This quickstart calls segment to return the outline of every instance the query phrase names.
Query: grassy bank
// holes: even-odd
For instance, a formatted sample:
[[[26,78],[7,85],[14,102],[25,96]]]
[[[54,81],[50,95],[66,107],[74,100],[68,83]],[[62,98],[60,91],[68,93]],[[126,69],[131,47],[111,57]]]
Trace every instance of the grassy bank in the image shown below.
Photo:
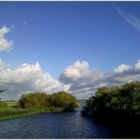
[[[41,113],[50,112],[62,112],[65,110],[62,108],[56,108],[42,109],[16,109],[18,108],[14,109],[9,109],[9,108],[5,110],[0,110],[0,121],[5,120],[7,120],[17,118],[28,116]]]
[[[17,118],[26,116],[39,113],[38,111],[26,109],[14,109],[10,110],[0,111],[0,121],[5,120]]]
[[[0,121],[5,120],[7,120],[17,118],[23,117],[36,114],[48,112],[63,112],[64,110],[64,108],[60,107],[53,107],[45,109],[46,108],[42,109],[36,109],[38,108],[29,109],[23,109],[18,107],[18,105],[17,101],[2,101],[3,104],[4,102],[4,106],[0,106]]]
[[[54,93],[50,95],[45,93],[37,92],[33,93],[23,94],[18,101],[8,100],[10,101],[0,101],[0,120],[4,120],[17,118],[31,115],[40,113],[49,112],[62,112],[71,111],[78,107],[77,102],[75,97],[68,93],[62,91],[60,92]]]

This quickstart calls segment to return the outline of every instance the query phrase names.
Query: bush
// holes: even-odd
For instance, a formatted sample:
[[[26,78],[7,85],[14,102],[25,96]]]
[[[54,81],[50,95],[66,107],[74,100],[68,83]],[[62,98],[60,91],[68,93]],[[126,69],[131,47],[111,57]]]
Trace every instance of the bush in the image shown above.
[[[121,113],[126,114],[130,114],[138,112],[140,112],[140,82],[135,81],[135,82],[128,83],[123,85],[119,87],[110,87],[112,88],[106,87],[102,87],[97,90],[95,97],[91,97],[87,102],[85,107],[83,108],[82,112],[83,116],[84,114],[86,115],[88,114],[92,116],[92,115],[97,114],[119,114]]]
[[[76,107],[77,107],[76,101],[75,97],[69,94],[70,93],[63,92],[60,92],[56,93],[49,95],[45,93],[34,93],[26,94],[22,95],[18,102],[20,107],[23,108],[36,108],[45,109],[55,107],[53,108],[61,107],[65,109],[66,110],[71,110],[75,108]]]

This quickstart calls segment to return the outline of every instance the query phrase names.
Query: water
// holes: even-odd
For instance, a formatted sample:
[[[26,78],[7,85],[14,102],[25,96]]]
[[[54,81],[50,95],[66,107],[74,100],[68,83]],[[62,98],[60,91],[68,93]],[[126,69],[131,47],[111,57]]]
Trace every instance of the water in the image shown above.
[[[100,124],[99,124],[88,118],[80,116],[80,111],[78,110],[73,112],[53,113],[45,113],[32,116],[11,120],[0,122],[0,138],[112,138],[113,136],[112,134],[112,130]]]

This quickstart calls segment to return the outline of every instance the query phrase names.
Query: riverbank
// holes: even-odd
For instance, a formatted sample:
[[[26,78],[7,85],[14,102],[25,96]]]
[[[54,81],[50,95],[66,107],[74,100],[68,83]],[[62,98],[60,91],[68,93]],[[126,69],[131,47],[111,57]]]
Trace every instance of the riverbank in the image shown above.
[[[72,109],[64,107],[48,107],[44,108],[46,107],[42,108],[23,108],[19,107],[18,102],[19,101],[13,100],[11,101],[1,101],[0,104],[0,121],[8,120],[13,119],[19,118],[32,115],[43,113],[47,113],[60,112],[65,112],[75,110],[73,109]],[[79,107],[81,103],[78,102],[80,101],[77,101],[77,104],[80,104],[78,105]]]
[[[41,109],[26,109],[16,108],[14,109],[2,111],[0,109],[0,121],[12,119],[19,118],[32,115],[43,113],[47,113],[48,111],[48,113],[53,112],[64,112],[65,111],[64,108],[55,108],[43,109],[45,110]]]
[[[1,121],[0,124],[0,138],[3,139],[3,138],[10,139],[59,139],[72,139],[77,138],[75,139],[90,138],[112,138],[112,134],[111,134],[109,129],[107,128],[102,127],[102,125],[97,125],[99,124],[95,123],[90,119],[80,116],[80,112],[81,108],[80,108],[73,111],[68,112],[50,113],[41,113],[36,115],[14,119],[13,119],[9,121]]]
[[[21,108],[18,106],[18,102],[16,101],[1,101],[3,105],[0,106],[0,121],[12,119],[19,118],[23,117],[37,114],[42,113],[49,112],[47,113],[52,112],[64,112],[65,110],[64,108],[60,107],[52,107],[45,109],[46,108],[42,109],[33,108],[31,109],[25,109]]]
[[[78,107],[78,104],[75,97],[68,93],[61,91],[63,92],[59,92],[48,95],[47,93],[43,93],[39,92],[24,94],[20,97],[18,101],[0,101],[0,120],[4,120],[17,118],[27,116],[41,113],[52,112],[64,112],[71,111]]]
[[[97,120],[97,121],[105,124],[110,126],[114,129],[117,129],[117,132],[121,133],[121,131],[124,135],[125,136],[129,136],[128,138],[131,136],[135,137],[139,136],[139,132],[137,128],[140,126],[140,82],[136,81],[132,81],[134,82],[127,83],[121,86],[115,87],[100,87],[96,92],[95,96],[90,97],[86,104],[83,108],[81,112],[83,116],[88,116],[92,118]]]

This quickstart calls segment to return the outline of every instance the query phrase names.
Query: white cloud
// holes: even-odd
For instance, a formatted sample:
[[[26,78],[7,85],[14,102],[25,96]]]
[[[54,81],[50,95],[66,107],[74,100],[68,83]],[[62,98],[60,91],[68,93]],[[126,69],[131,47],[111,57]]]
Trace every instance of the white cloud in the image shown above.
[[[135,65],[135,67],[136,69],[140,69],[140,61],[139,59]]]
[[[9,51],[13,43],[13,42],[11,39],[10,41],[4,36],[11,30],[5,26],[1,27],[3,28],[0,28],[0,51]]]
[[[69,66],[65,69],[64,70],[61,75],[60,78],[61,81],[62,79],[67,81],[68,78],[70,81],[74,81],[83,79],[86,80],[88,78],[94,78],[94,80],[100,77],[101,76],[101,72],[97,71],[92,71],[89,69],[89,65],[87,61],[81,61],[83,62],[77,61],[75,63]]]
[[[88,62],[84,61],[80,62],[81,61],[76,61],[76,62],[69,66],[65,69],[64,70],[60,76],[59,80],[65,84],[69,84],[70,86],[69,91],[78,98],[86,98],[93,93],[94,89],[98,88],[97,87],[97,83],[96,82],[97,80],[102,78],[103,75],[104,74],[99,71],[95,70],[90,70]]]
[[[124,84],[124,83],[137,80],[140,81],[140,60],[138,60],[136,64],[133,66],[122,64],[115,69],[114,68],[114,72],[110,73],[103,73],[98,70],[94,70],[90,69],[89,63],[85,61],[77,61],[71,65],[65,68],[61,75],[60,76],[59,80],[53,79],[49,73],[47,72],[43,72],[39,64],[39,62],[36,62],[36,64],[30,64],[24,63],[14,70],[11,69],[10,65],[0,60],[0,89],[6,89],[6,91],[2,93],[1,94],[2,99],[16,99],[23,93],[25,93],[37,91],[44,91],[50,93],[64,90],[69,92],[71,93],[79,99],[86,99],[90,97],[95,94],[96,90],[100,87],[105,86],[116,86]]]
[[[118,13],[118,14],[122,16],[126,22],[133,26],[136,30],[140,32],[140,19],[135,15],[122,10],[121,8],[117,7],[115,7]]]
[[[123,73],[123,72],[128,70],[132,67],[130,65],[122,64],[113,70],[115,71],[113,72],[118,73]]]
[[[9,66],[10,68],[10,65],[4,62],[0,59],[0,72],[4,72],[7,71],[5,72],[10,71]]]
[[[69,87],[68,85],[65,85],[61,83],[57,80],[52,78],[50,74],[42,71],[40,66],[38,62],[35,64],[23,64],[16,69],[15,70],[11,70],[11,69],[9,66],[9,65],[2,61],[0,61],[0,89],[6,89],[6,91],[1,94],[2,98],[5,99],[16,99],[23,93],[38,91],[43,91],[49,93],[65,90],[63,91],[67,91]]]
[[[134,80],[140,81],[140,60],[138,60],[138,61],[134,66],[134,67],[129,65],[123,64],[122,64],[113,70],[115,71],[111,73],[103,73],[99,71],[91,70],[90,71],[88,62],[82,61],[84,62],[80,62],[78,61],[71,65],[66,68],[62,73],[59,80],[65,84],[69,84],[70,86],[69,91],[79,99],[86,99],[94,95],[95,95],[96,90],[100,87],[105,86],[118,86],[131,81],[136,81]],[[73,75],[73,72],[71,75],[71,70],[72,72],[74,68],[75,72],[76,70],[78,74]],[[82,71],[79,70],[83,69],[82,70]],[[77,75],[76,76],[76,77],[73,76]]]
[[[86,61],[80,62],[81,61],[76,61],[74,64],[69,66],[64,70],[63,75],[64,77],[71,78],[73,80],[75,80],[82,77],[87,76],[85,75],[89,74],[90,71],[88,70],[89,68],[89,66],[87,62]]]

